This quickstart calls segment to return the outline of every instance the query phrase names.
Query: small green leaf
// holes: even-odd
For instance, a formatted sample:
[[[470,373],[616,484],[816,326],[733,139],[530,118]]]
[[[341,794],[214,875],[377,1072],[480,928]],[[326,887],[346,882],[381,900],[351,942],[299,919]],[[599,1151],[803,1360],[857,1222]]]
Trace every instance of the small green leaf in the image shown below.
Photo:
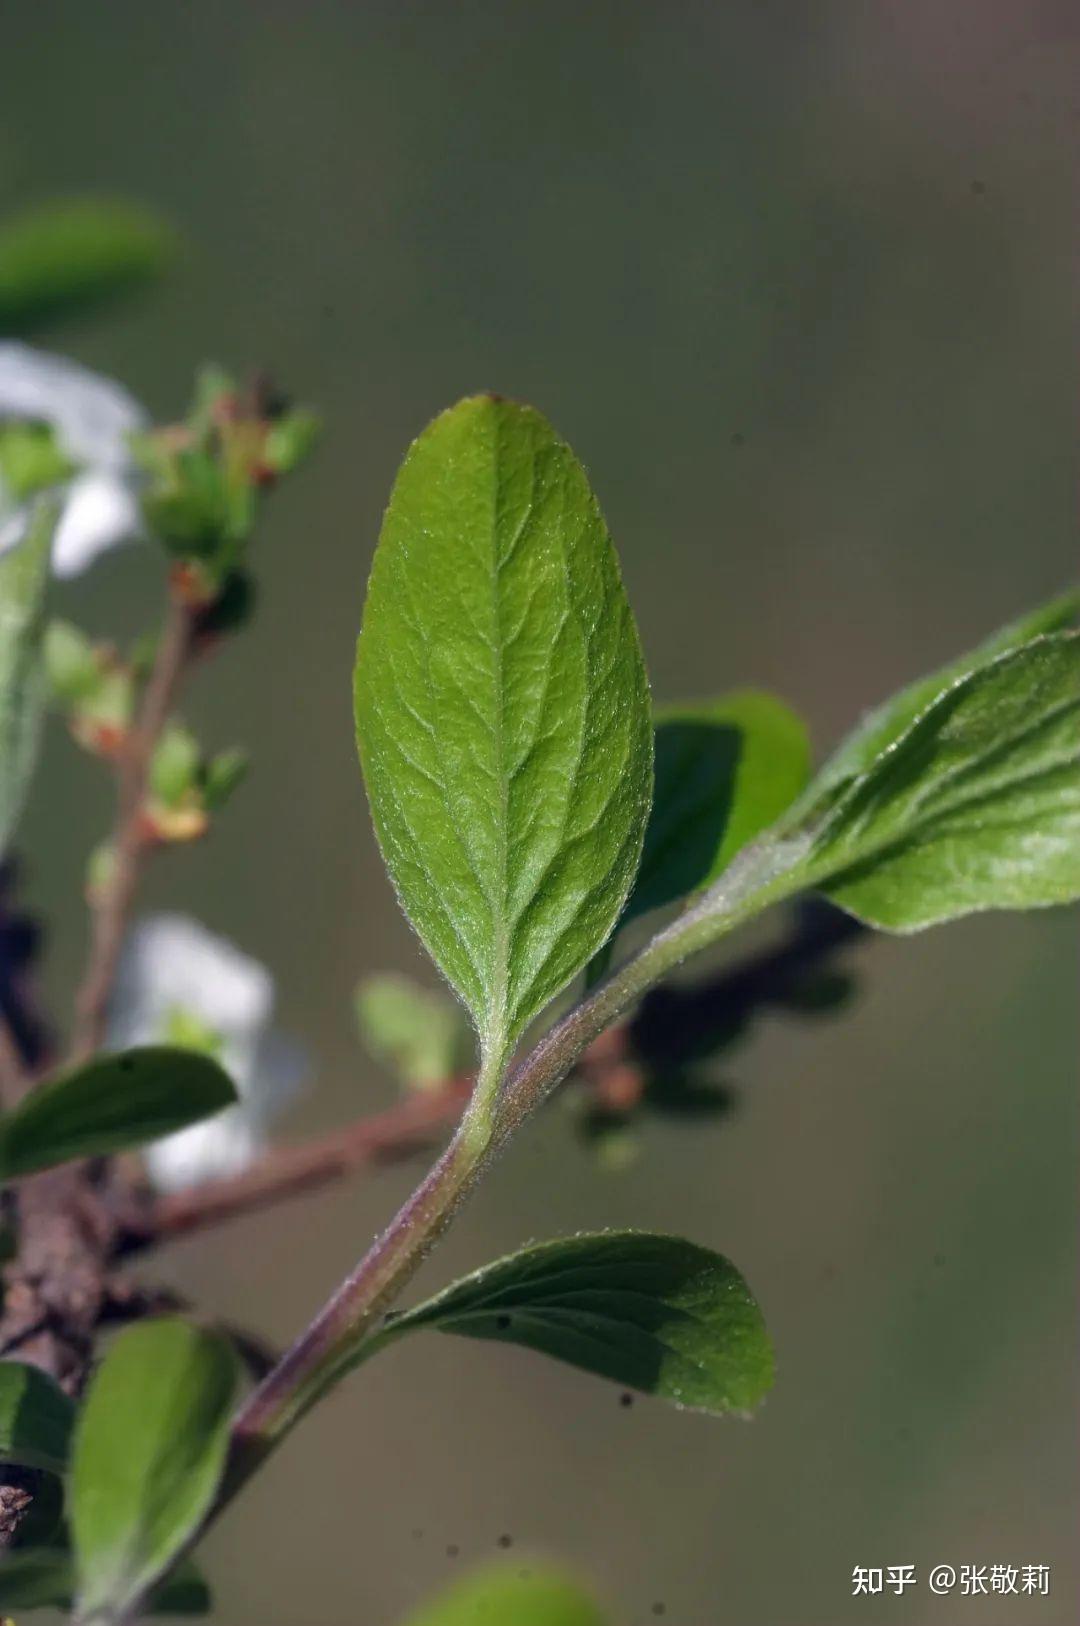
[[[238,1363],[229,1340],[179,1320],[162,1319],[133,1326],[117,1337],[91,1384],[75,1430],[71,1484],[71,1518],[81,1619],[105,1623],[122,1620],[165,1571],[198,1528],[213,1502],[226,1461],[231,1410],[238,1382]]]
[[[403,1626],[607,1626],[608,1617],[578,1580],[548,1565],[525,1572],[495,1564],[460,1579],[409,1616]]]
[[[22,335],[147,282],[161,273],[175,250],[172,229],[153,213],[125,201],[79,199],[51,203],[26,211],[0,226],[0,332]]]
[[[915,681],[866,716],[816,776],[807,799],[815,800],[868,769],[880,754],[897,741],[928,706],[959,680],[1004,653],[1019,648],[1038,637],[1074,627],[1080,615],[1080,589],[1071,589],[1002,627],[973,650],[931,674]]]
[[[45,630],[43,644],[44,662],[52,700],[63,706],[73,706],[95,697],[103,681],[103,664],[94,642],[77,627],[65,620],[51,619]]]
[[[470,1061],[470,1036],[462,1009],[450,999],[403,976],[389,973],[365,978],[356,991],[356,1012],[361,1035],[366,1047],[377,1060],[389,1065],[409,1088],[431,1089],[466,1069]]]
[[[287,413],[272,422],[267,434],[263,450],[264,463],[277,475],[292,473],[311,453],[321,433],[322,425],[319,416],[307,409],[298,409]]]
[[[22,808],[36,762],[41,726],[46,700],[46,686],[41,653],[44,624],[44,599],[49,576],[50,552],[56,517],[56,505],[46,499],[37,500],[27,536],[16,546],[0,556],[0,857],[5,851]]]
[[[810,749],[805,726],[792,710],[769,694],[749,690],[696,705],[664,707],[657,714],[655,745],[655,790],[639,872],[621,923],[709,885],[745,845],[780,817],[804,788],[809,773]]]
[[[358,650],[355,693],[359,745],[376,831],[404,908],[429,949],[474,1016],[486,1058],[496,1068],[527,1024],[601,946],[620,912],[636,872],[651,792],[652,730],[646,678],[637,635],[608,535],[581,465],[538,412],[498,398],[478,396],[443,413],[413,444],[398,475],[375,556]]]
[[[0,1363],[0,1460],[61,1475],[66,1471],[74,1412],[74,1404],[55,1381],[34,1365],[14,1360],[5,1360]]]
[[[562,1239],[530,1247],[476,1271],[416,1308],[394,1318],[377,1337],[381,1343],[419,1327],[520,1344],[612,1380],[687,1407],[714,1413],[751,1411],[771,1387],[774,1357],[760,1311],[738,1271],[720,1255],[680,1239],[640,1232],[607,1232]]]
[[[76,467],[60,448],[53,425],[15,420],[0,423],[0,488],[8,498],[18,503],[59,483],[74,473]]]
[[[64,1547],[14,1551],[0,1558],[0,1609],[25,1611],[49,1607],[69,1610],[73,1605],[75,1589],[74,1569],[70,1554]],[[212,1602],[209,1588],[190,1560],[183,1560],[169,1577],[151,1594],[145,1607],[148,1614],[196,1616],[208,1613]]]
[[[203,805],[209,813],[222,810],[248,774],[249,760],[246,752],[238,748],[232,748],[216,754],[206,763],[203,771],[202,794]]]
[[[235,1102],[237,1093],[224,1070],[210,1058],[178,1047],[149,1046],[98,1057],[79,1069],[41,1085],[8,1114],[0,1118],[0,1179],[15,1178],[71,1159],[107,1154],[134,1148],[205,1119]]]
[[[898,931],[911,931],[980,909],[1035,907],[1067,902],[1080,896],[1080,634],[1060,634],[1038,639],[973,672],[941,695],[897,743],[885,752],[839,801],[817,841],[810,862],[832,900],[870,924]]]
[[[152,792],[166,807],[174,807],[194,791],[201,767],[201,754],[197,741],[189,729],[175,722],[166,727],[154,753],[149,769],[149,781]]]

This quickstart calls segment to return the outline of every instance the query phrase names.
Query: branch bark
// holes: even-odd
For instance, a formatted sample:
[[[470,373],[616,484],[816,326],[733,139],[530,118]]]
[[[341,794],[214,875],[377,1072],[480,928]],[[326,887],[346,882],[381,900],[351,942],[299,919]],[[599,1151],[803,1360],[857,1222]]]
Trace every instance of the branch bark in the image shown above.
[[[74,1395],[81,1388],[93,1354],[94,1340],[106,1299],[118,1223],[113,1196],[100,1184],[95,1166],[77,1162],[44,1171],[19,1183],[15,1196],[18,1214],[18,1255],[4,1271],[3,1309],[0,1315],[0,1353],[34,1362]],[[195,614],[173,585],[157,655],[120,760],[112,874],[91,905],[91,942],[86,972],[78,994],[70,1060],[75,1065],[90,1058],[103,1044],[109,1003],[123,939],[149,844],[143,813],[152,755],[168,719],[193,646]],[[34,1475],[0,1473],[0,1550],[13,1543],[31,1512],[39,1483]],[[21,1094],[33,1087],[34,1073],[25,1066],[8,1077],[8,1090]]]

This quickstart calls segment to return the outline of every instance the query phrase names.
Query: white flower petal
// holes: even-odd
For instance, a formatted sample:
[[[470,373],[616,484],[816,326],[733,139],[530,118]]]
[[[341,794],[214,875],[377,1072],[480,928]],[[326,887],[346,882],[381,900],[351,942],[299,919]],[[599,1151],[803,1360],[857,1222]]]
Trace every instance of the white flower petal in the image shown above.
[[[110,1024],[110,1043],[117,1047],[157,1040],[170,1013],[181,1008],[218,1033],[227,1048],[231,1040],[249,1060],[253,1060],[261,1032],[270,1019],[274,997],[273,979],[263,966],[193,920],[178,914],[163,913],[141,920],[130,933],[119,966]]]
[[[297,1094],[308,1066],[302,1050],[269,1029],[274,999],[273,980],[262,966],[188,917],[162,913],[140,922],[128,936],[117,977],[108,1037],[111,1049],[164,1041],[175,1014],[183,1013],[211,1032],[220,1046],[219,1058],[238,1089],[239,1103],[206,1123],[194,1126],[145,1149],[144,1158],[152,1181],[163,1190],[176,1190],[241,1171],[262,1151],[268,1125],[286,1103]]]
[[[263,1138],[242,1107],[238,1106],[229,1109],[211,1121],[179,1132],[145,1148],[143,1156],[150,1178],[156,1188],[166,1192],[174,1192],[212,1180],[239,1173],[255,1159],[263,1148]]]
[[[45,422],[53,427],[61,450],[81,469],[70,485],[57,530],[53,556],[54,568],[61,577],[78,574],[106,549],[142,534],[137,490],[141,475],[131,455],[129,435],[146,427],[149,420],[141,407],[123,387],[66,358],[45,353],[18,342],[0,343],[0,418]],[[0,553],[19,542],[26,531],[28,507],[13,507],[0,490]]]
[[[76,462],[125,469],[131,462],[127,436],[147,426],[148,418],[139,404],[123,387],[69,359],[43,352],[18,342],[0,343],[0,418],[21,418],[52,424],[63,451]]]
[[[86,472],[72,481],[54,539],[52,557],[54,572],[61,577],[70,577],[81,573],[102,553],[121,543],[139,536],[142,530],[140,507],[134,490],[123,478],[113,473]]]

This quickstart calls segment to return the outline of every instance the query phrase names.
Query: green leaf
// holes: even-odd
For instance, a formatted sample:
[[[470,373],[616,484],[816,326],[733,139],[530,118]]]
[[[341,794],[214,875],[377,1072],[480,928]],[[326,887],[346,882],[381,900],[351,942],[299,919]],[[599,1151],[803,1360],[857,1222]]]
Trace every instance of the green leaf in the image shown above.
[[[747,690],[700,704],[661,708],[657,715],[655,742],[655,789],[639,872],[621,923],[708,886],[727,866],[734,855],[783,814],[806,785],[811,751],[804,724],[789,707],[769,694]]]
[[[548,1565],[525,1573],[495,1564],[460,1579],[409,1616],[404,1626],[605,1626],[609,1618],[576,1579]]]
[[[78,199],[47,204],[24,212],[0,226],[0,332],[23,335],[152,280],[162,272],[174,252],[174,232],[159,216],[131,203],[113,200]]]
[[[31,1364],[13,1360],[0,1361],[0,1460],[63,1475],[67,1468],[71,1430],[75,1409],[72,1401],[48,1375]]]
[[[157,1581],[198,1528],[213,1502],[226,1461],[231,1410],[238,1382],[238,1362],[229,1340],[179,1320],[165,1319],[140,1323],[119,1335],[92,1381],[75,1430],[71,1484],[71,1519],[81,1618],[104,1622],[120,1621]]]
[[[47,1608],[70,1608],[73,1596],[72,1568],[69,1555],[63,1548],[36,1548],[5,1553],[0,1559],[0,1609],[7,1611]]]
[[[206,764],[203,772],[202,795],[203,805],[209,813],[222,810],[247,775],[250,761],[246,752],[238,748],[231,748],[213,756]]]
[[[103,664],[97,648],[91,639],[70,622],[53,618],[45,629],[43,644],[44,661],[51,698],[61,706],[72,706],[94,698],[104,681]]]
[[[418,1307],[392,1319],[376,1337],[381,1344],[420,1327],[519,1344],[679,1405],[716,1414],[751,1411],[771,1386],[773,1353],[759,1308],[739,1273],[721,1256],[682,1239],[629,1231],[586,1234],[529,1247],[476,1271]]]
[[[76,467],[60,448],[55,429],[51,424],[16,421],[0,423],[0,488],[10,500],[19,503],[66,479],[75,472]]]
[[[1060,634],[1036,640],[975,671],[941,695],[896,744],[884,753],[839,801],[818,840],[810,862],[832,900],[869,923],[897,931],[911,931],[980,909],[1035,907],[1067,902],[1080,896],[1080,634]]]
[[[73,1606],[75,1589],[74,1569],[70,1554],[64,1547],[14,1551],[0,1558],[0,1609],[26,1611],[45,1607],[69,1609]],[[190,1560],[183,1560],[172,1573],[151,1595],[145,1607],[149,1614],[196,1616],[208,1613],[211,1607],[211,1595],[205,1582]]]
[[[581,465],[538,412],[492,396],[465,400],[434,421],[409,450],[394,487],[372,571],[357,662],[355,694],[358,740],[375,826],[389,870],[411,922],[474,1016],[486,1056],[496,1067],[526,1025],[592,956],[608,936],[630,889],[639,858],[651,791],[652,730],[646,678],[637,635],[607,532]]]
[[[152,792],[166,806],[175,806],[191,793],[196,784],[201,768],[201,752],[194,735],[183,725],[173,722],[166,727],[153,755],[149,771],[149,781]]]
[[[210,1058],[181,1048],[149,1046],[98,1057],[84,1066],[40,1086],[0,1121],[0,1179],[11,1179],[70,1159],[108,1154],[134,1148],[205,1119],[235,1102],[237,1093],[224,1070]]]
[[[46,686],[41,653],[44,624],[44,604],[56,510],[54,503],[42,499],[36,503],[28,534],[17,546],[0,556],[0,857],[5,851],[22,808],[37,759],[40,730],[46,702]]]
[[[402,976],[390,973],[365,978],[356,991],[356,1014],[364,1045],[377,1060],[389,1065],[409,1088],[431,1089],[468,1068],[470,1058],[470,1038],[462,1009],[451,1000]]]
[[[808,797],[816,799],[866,770],[886,748],[895,743],[926,708],[959,680],[1002,654],[1018,648],[1038,637],[1074,627],[1080,615],[1080,589],[1071,589],[1002,627],[973,650],[931,674],[915,681],[867,715],[817,775]]]

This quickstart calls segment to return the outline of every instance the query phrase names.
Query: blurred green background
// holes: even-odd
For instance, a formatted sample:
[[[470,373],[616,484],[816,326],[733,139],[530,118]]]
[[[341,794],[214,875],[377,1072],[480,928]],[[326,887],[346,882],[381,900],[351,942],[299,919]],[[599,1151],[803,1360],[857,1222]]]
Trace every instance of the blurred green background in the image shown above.
[[[907,4],[325,3],[38,3],[4,9],[0,210],[89,189],[142,198],[174,219],[187,246],[167,284],[108,319],[52,336],[53,345],[121,378],[162,418],[180,414],[198,360],[267,367],[327,416],[320,454],[271,507],[256,553],[263,594],[255,628],[200,680],[188,712],[210,745],[249,744],[255,773],[211,840],[155,869],[146,903],[185,907],[274,967],[282,1022],[317,1058],[315,1086],[285,1128],[298,1135],[389,1101],[394,1088],[358,1052],[348,998],[358,975],[385,966],[431,975],[390,894],[370,830],[351,734],[349,673],[367,569],[392,475],[408,439],[449,400],[487,386],[536,402],[586,461],[619,547],[659,698],[705,695],[745,681],[772,687],[805,710],[824,749],[864,706],[1055,589],[1074,572],[1070,186],[1075,174],[1080,21],[1072,4],[911,0]],[[628,1412],[604,1385],[516,1350],[421,1338],[345,1387],[291,1442],[207,1543],[222,1626],[391,1626],[422,1594],[512,1534],[516,1552],[553,1552],[595,1579],[618,1626],[643,1626],[663,1603],[670,1626],[829,1626],[889,1619],[910,1626],[1049,1626],[1075,1618],[1075,915],[986,919],[860,950],[863,996],[845,1020],[808,1029],[776,1020],[731,1062],[742,1110],[723,1124],[652,1129],[632,1170],[601,1179],[554,1110],[508,1156],[424,1275],[425,1287],[533,1237],[614,1223],[676,1230],[730,1254],[760,1296],[780,1351],[777,1391],[753,1424],[707,1422],[643,1402]],[[163,1262],[170,1279],[210,1307],[283,1341],[299,1326],[409,1188],[401,1168],[190,1242]],[[52,919],[51,987],[65,998],[83,955],[82,866],[110,811],[103,776],[55,732],[27,825],[31,893]],[[113,557],[61,595],[65,611],[102,631],[146,624],[160,569],[147,550]],[[925,1575],[935,1562],[1051,1564],[1050,1598],[933,1599]],[[903,1598],[851,1599],[853,1565],[917,1563],[922,1583]]]

